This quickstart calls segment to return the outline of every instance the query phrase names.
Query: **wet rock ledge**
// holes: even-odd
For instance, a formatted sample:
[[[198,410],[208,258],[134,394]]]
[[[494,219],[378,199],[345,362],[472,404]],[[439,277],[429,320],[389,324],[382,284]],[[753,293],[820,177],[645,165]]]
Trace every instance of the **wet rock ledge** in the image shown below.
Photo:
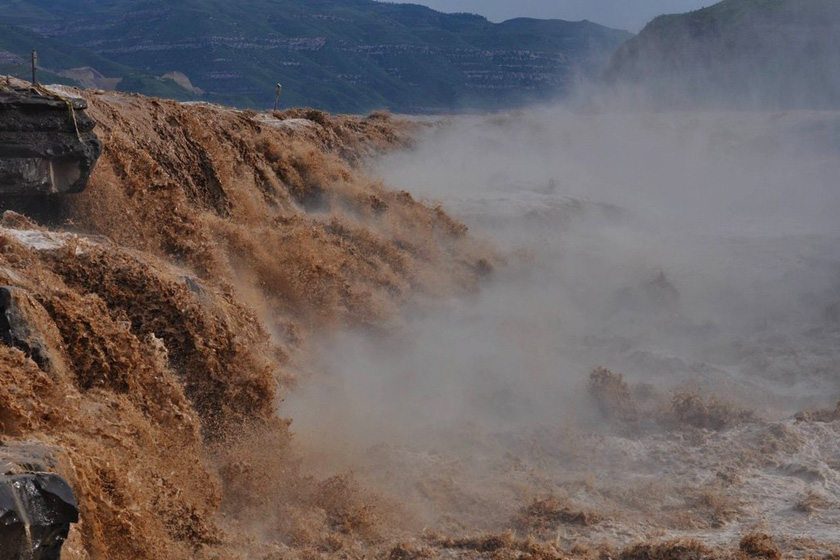
[[[0,442],[0,560],[59,560],[62,546],[68,535],[71,523],[78,522],[78,506],[72,490],[66,481],[56,473],[56,450],[35,442]],[[54,360],[51,342],[58,334],[50,332],[46,311],[24,290],[3,285],[0,289],[0,342],[20,349],[47,373],[55,373],[58,365]]]
[[[62,546],[68,535],[71,523],[78,522],[78,507],[72,489],[62,477],[52,472],[55,467],[51,448],[35,443],[14,443],[0,446],[0,558],[7,560],[59,560]]]
[[[64,96],[41,87],[0,83],[0,195],[32,195],[79,192],[84,189],[95,163],[101,152],[101,144],[93,131],[95,124],[84,112],[87,102],[81,98]]]

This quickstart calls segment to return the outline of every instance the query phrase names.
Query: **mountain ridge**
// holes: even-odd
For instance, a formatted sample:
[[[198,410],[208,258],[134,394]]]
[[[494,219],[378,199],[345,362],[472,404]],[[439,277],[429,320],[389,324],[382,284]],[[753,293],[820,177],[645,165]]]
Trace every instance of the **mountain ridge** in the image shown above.
[[[190,99],[192,94],[175,80],[151,75],[130,67],[118,64],[87,49],[48,38],[26,29],[0,23],[0,74],[29,79],[30,75],[29,54],[31,50],[37,51],[39,58],[38,74],[41,81],[85,88],[103,88],[117,91],[138,92],[180,100]]]
[[[186,0],[173,5],[159,0],[88,2],[36,0],[0,1],[8,22],[50,39],[82,47],[105,59],[154,77],[179,72],[207,94],[199,99],[247,107],[265,108],[273,104],[275,83],[284,84],[283,102],[288,105],[308,105],[340,112],[363,112],[380,108],[412,113],[502,109],[559,96],[568,90],[580,74],[591,70],[632,34],[591,23],[520,18],[497,24],[474,14],[444,14],[419,5],[382,3],[371,0],[250,0],[232,5],[216,0]]]
[[[655,18],[635,37],[629,40],[616,51],[606,72],[607,79],[621,89],[659,107],[706,106],[742,108],[840,108],[840,61],[836,55],[840,50],[840,3],[833,0],[725,0],[706,8],[683,14],[665,15]]]

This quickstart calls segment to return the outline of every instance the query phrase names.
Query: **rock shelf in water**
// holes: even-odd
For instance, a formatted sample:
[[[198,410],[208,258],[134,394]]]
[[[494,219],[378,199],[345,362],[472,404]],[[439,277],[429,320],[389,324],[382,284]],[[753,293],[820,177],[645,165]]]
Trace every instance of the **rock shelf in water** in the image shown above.
[[[34,88],[10,84],[0,84],[0,195],[30,195],[79,192],[84,189],[101,150],[101,144],[93,131],[95,124],[84,112],[88,105],[83,99],[63,96],[39,87]]]
[[[0,447],[0,519],[0,557],[9,560],[56,560],[60,558],[61,548],[69,533],[70,524],[78,521],[78,506],[72,490],[68,484],[60,475],[50,472],[55,465],[49,448],[34,443],[7,444]]]

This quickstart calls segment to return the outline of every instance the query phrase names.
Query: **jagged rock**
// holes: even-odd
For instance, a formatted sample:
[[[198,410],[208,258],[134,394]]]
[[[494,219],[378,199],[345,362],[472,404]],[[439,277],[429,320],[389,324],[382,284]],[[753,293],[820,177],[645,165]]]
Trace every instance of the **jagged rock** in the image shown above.
[[[101,144],[93,131],[95,123],[83,111],[88,105],[83,99],[59,96],[44,89],[0,84],[0,195],[29,195],[55,193],[79,192],[84,189],[101,150]]]
[[[659,271],[656,277],[646,282],[643,287],[645,295],[650,302],[657,307],[669,310],[675,310],[679,304],[680,294],[663,271]]]
[[[206,290],[197,279],[189,276],[182,276],[182,279],[189,290],[200,298],[201,300],[206,301],[209,297]]]
[[[664,272],[660,271],[659,273],[635,286],[626,287],[618,291],[615,299],[614,312],[619,313],[651,317],[656,316],[660,317],[673,315],[678,313],[680,305],[680,293]]]
[[[60,345],[60,335],[48,313],[25,289],[0,285],[0,340],[7,345],[20,349],[38,365],[40,369],[55,376],[62,376],[65,368],[60,352],[56,351]]]
[[[0,558],[7,560],[59,560],[62,546],[68,535],[71,523],[78,522],[78,506],[72,490],[68,484],[60,475],[50,472],[55,466],[51,450],[39,444],[26,443],[0,446]]]
[[[826,321],[830,323],[840,323],[840,302],[836,302],[826,306],[823,312],[823,316]]]

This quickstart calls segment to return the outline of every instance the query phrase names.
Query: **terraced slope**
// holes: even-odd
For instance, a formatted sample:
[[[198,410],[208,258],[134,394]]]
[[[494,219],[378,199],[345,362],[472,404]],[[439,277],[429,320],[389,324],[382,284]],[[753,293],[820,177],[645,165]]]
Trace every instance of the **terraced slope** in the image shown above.
[[[381,107],[403,112],[441,112],[472,108],[485,109],[515,106],[530,100],[551,98],[567,90],[581,71],[585,71],[612,53],[631,34],[590,23],[523,19],[494,24],[481,17],[467,14],[444,14],[416,5],[379,3],[372,0],[251,0],[233,3],[216,0],[190,0],[173,4],[162,0],[89,2],[38,0],[17,1],[3,0],[0,5],[6,23],[20,26],[45,37],[84,48],[115,63],[160,77],[178,71],[205,94],[201,99],[263,109],[273,104],[275,83],[284,83],[284,104],[313,106],[334,111],[359,112]],[[148,93],[147,84],[134,84],[137,90]]]

